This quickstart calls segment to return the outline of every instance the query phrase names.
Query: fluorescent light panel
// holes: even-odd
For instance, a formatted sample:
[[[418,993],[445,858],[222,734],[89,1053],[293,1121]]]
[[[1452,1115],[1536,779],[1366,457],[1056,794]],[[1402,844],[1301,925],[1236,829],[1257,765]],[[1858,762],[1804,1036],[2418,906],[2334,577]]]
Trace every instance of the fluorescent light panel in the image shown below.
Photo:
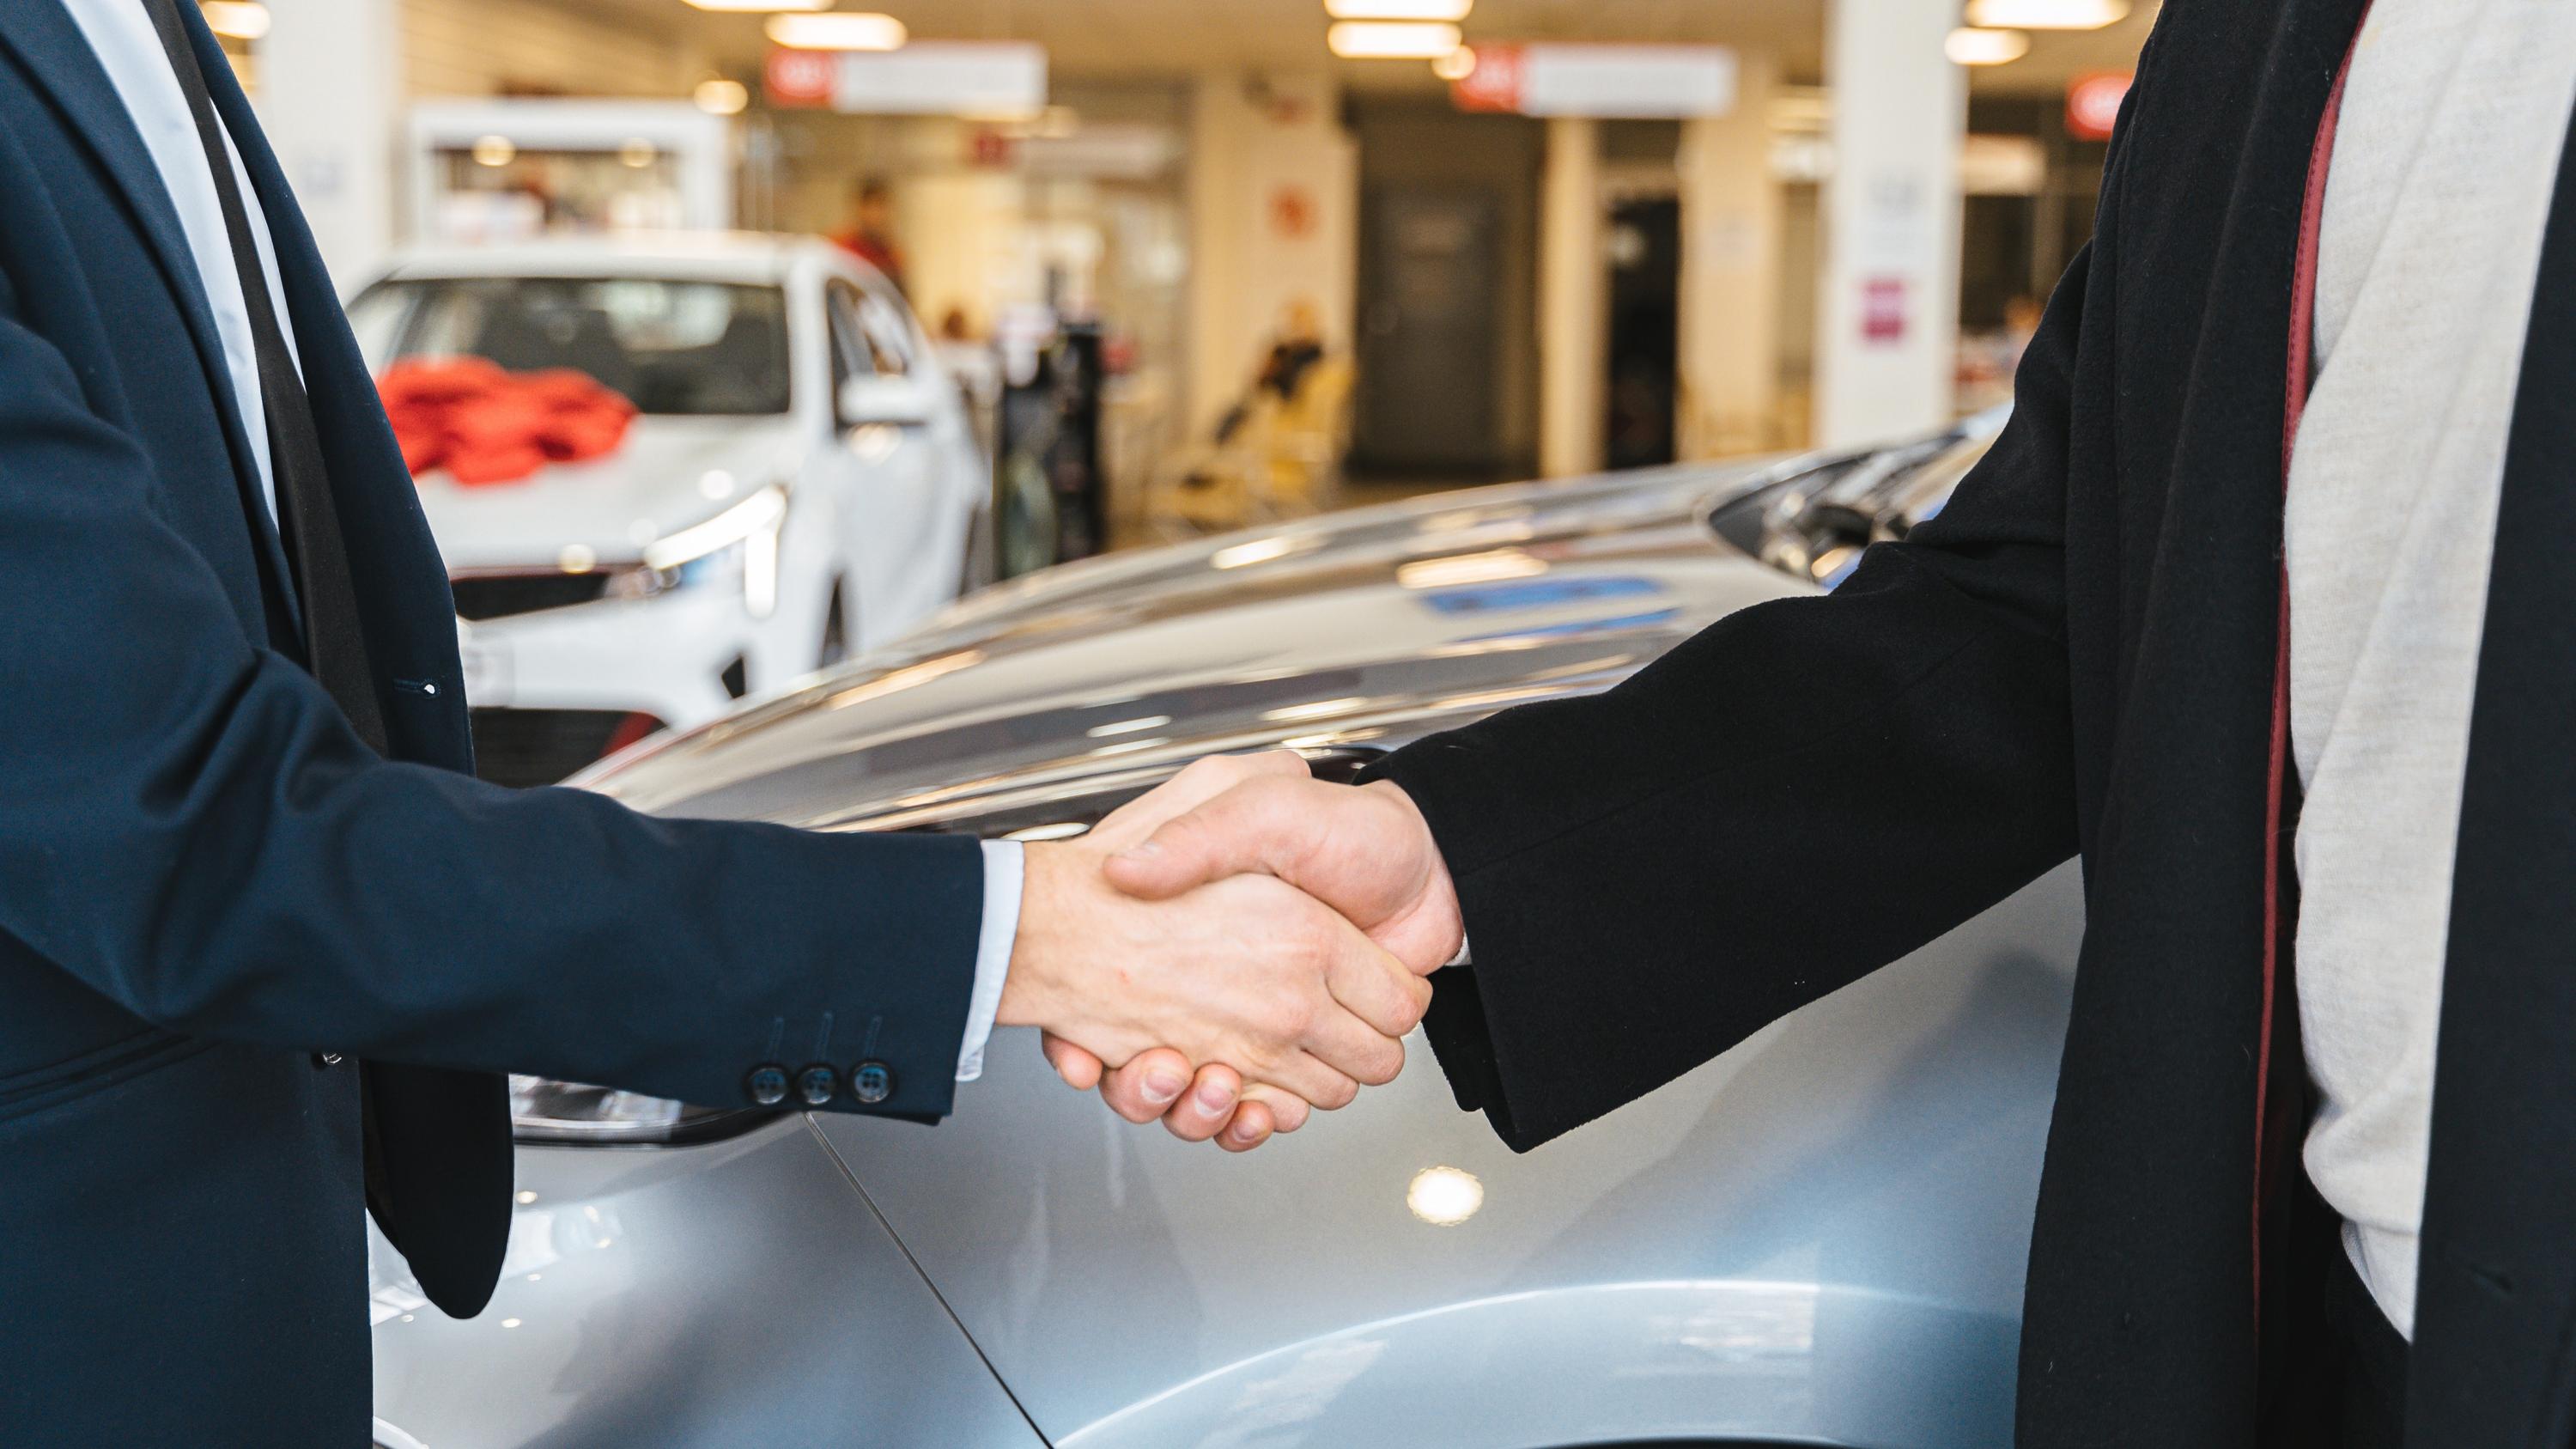
[[[1328,46],[1334,55],[1350,59],[1436,59],[1455,51],[1461,43],[1461,32],[1454,23],[1394,23],[1345,21],[1333,24],[1328,32]]]
[[[807,12],[826,10],[833,4],[835,0],[684,0],[687,4],[704,11],[730,13]]]
[[[2081,30],[2104,28],[2125,18],[2130,10],[2129,0],[1970,0],[1966,8],[1967,25],[1979,28],[2003,28]]]
[[[900,49],[909,37],[904,23],[887,14],[859,12],[828,12],[824,13],[772,15],[764,28],[769,39],[783,47],[814,50],[887,52]]]
[[[1326,0],[1326,11],[1335,20],[1362,21],[1458,22],[1465,20],[1473,7],[1474,0]]]

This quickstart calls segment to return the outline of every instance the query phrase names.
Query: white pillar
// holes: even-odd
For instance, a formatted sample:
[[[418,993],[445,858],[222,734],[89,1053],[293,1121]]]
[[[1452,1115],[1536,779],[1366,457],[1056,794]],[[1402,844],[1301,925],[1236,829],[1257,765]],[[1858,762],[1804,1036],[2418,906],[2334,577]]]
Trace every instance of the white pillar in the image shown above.
[[[1680,278],[1678,440],[1682,456],[1704,458],[1767,450],[1785,445],[1777,417],[1780,253],[1783,196],[1771,170],[1769,113],[1775,76],[1773,57],[1759,52],[1739,56],[1737,99],[1728,114],[1685,121],[1680,158],[1682,252]]]
[[[1606,417],[1607,278],[1604,255],[1604,221],[1598,124],[1589,118],[1557,117],[1549,119],[1541,199],[1539,300],[1540,400],[1539,459],[1542,476],[1561,477],[1597,471],[1603,464]]]
[[[1952,417],[1961,204],[1957,167],[1965,126],[1965,74],[1943,56],[1943,40],[1957,20],[1956,0],[1830,0],[1826,74],[1832,101],[1833,174],[1827,188],[1815,385],[1815,441],[1822,446],[1850,445],[1945,423]]]
[[[256,110],[334,277],[344,291],[360,284],[385,257],[393,242],[403,100],[399,0],[268,0],[272,30],[256,44]]]

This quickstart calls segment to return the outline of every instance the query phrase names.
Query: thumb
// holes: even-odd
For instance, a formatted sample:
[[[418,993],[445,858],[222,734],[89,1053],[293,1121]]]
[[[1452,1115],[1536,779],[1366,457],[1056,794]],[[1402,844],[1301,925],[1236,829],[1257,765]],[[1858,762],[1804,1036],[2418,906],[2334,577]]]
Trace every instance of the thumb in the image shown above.
[[[1295,782],[1267,777],[1236,786],[1161,824],[1148,838],[1108,857],[1103,873],[1115,890],[1148,900],[1172,897],[1210,882],[1245,873],[1279,874],[1278,863],[1296,854],[1302,842],[1296,837],[1311,827],[1311,818],[1296,807]]]

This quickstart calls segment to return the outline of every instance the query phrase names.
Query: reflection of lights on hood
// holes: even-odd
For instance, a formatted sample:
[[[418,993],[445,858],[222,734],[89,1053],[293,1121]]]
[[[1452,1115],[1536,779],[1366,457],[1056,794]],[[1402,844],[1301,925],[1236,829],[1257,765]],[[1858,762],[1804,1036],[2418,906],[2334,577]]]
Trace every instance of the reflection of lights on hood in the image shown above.
[[[1074,838],[1086,834],[1092,827],[1086,822],[1077,820],[1036,825],[1006,832],[1002,839],[1025,842],[1058,840]]]
[[[1415,1175],[1407,1189],[1406,1204],[1415,1217],[1429,1224],[1446,1227],[1461,1224],[1478,1212],[1484,1203],[1484,1190],[1477,1176],[1463,1170],[1443,1165],[1425,1168]]]
[[[1168,715],[1153,715],[1098,725],[1086,731],[1086,735],[1091,738],[1100,738],[1162,727],[1173,723],[1173,717]]]
[[[1399,584],[1408,589],[1423,590],[1533,576],[1545,573],[1549,564],[1522,549],[1506,547],[1485,552],[1422,560],[1401,565],[1396,573]]]
[[[1210,567],[1221,570],[1232,569],[1313,551],[1321,546],[1323,541],[1319,536],[1310,535],[1299,537],[1274,535],[1218,549],[1210,555]]]
[[[981,649],[968,649],[893,670],[865,683],[835,693],[824,700],[824,709],[839,709],[910,689],[940,677],[981,663],[986,656]]]
[[[1265,721],[1284,722],[1323,718],[1352,711],[1368,705],[1369,700],[1362,697],[1345,697],[1283,706],[1262,712],[1260,718]]]

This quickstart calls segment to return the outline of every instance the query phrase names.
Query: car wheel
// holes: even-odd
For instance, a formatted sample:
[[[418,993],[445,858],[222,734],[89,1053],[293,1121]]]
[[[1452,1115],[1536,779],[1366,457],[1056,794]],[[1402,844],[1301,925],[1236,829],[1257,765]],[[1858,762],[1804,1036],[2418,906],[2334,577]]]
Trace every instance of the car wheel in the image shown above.
[[[845,661],[849,655],[847,617],[843,585],[836,581],[830,595],[817,662],[817,669],[829,669]]]

